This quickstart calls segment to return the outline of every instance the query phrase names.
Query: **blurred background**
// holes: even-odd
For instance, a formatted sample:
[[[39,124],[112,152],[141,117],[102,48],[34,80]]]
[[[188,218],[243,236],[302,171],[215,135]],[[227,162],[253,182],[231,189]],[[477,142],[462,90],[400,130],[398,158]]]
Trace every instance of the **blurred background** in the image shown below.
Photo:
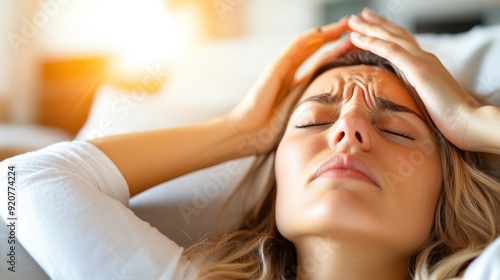
[[[416,33],[457,33],[466,31],[477,25],[492,25],[500,23],[500,0],[296,0],[70,0],[0,0],[0,159],[62,139],[72,139],[85,124],[97,90],[104,85],[130,90],[140,86],[142,92],[153,95],[158,93],[169,80],[170,75],[197,49],[207,44],[241,38],[267,38],[277,36],[288,39],[309,28],[335,21],[345,15],[359,12],[364,7],[369,7],[382,15]]]

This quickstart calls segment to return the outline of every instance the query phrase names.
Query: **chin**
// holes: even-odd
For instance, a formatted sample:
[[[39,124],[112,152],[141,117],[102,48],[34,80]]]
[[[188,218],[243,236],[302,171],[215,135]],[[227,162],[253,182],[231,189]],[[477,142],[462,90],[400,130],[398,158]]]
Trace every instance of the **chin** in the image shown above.
[[[346,186],[332,186],[330,190],[311,197],[304,197],[301,203],[295,204],[290,203],[277,217],[278,228],[283,235],[288,239],[292,241],[297,237],[307,235],[324,236],[330,238],[342,240],[349,239],[372,239],[381,228],[381,220],[372,204],[366,202],[364,196],[355,191],[351,190],[352,186]],[[366,188],[366,186],[357,186]]]

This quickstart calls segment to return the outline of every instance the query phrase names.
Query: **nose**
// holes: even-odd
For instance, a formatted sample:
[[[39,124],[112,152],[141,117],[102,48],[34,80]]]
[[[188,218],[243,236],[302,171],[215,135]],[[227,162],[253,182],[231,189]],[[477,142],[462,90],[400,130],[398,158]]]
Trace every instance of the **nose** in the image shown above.
[[[330,139],[329,143],[332,149],[341,149],[345,151],[349,149],[360,149],[366,152],[370,151],[371,147],[371,144],[369,132],[369,125],[360,113],[354,112],[349,113],[340,117],[335,124],[333,128],[332,133],[328,136]]]

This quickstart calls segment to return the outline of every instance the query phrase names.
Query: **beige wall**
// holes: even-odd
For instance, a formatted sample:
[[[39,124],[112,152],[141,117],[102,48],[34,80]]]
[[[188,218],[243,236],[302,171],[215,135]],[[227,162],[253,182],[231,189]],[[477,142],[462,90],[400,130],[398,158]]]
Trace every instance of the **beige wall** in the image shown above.
[[[8,87],[7,83],[8,79],[8,70],[9,66],[7,52],[8,45],[8,41],[7,37],[3,35],[3,34],[7,34],[7,31],[9,27],[10,19],[9,15],[10,15],[12,8],[12,1],[8,1],[2,0],[0,3],[0,33],[3,36],[0,36],[0,94],[0,98],[4,97],[6,93]]]
[[[7,62],[7,97],[9,109],[9,121],[16,123],[29,123],[33,122],[36,116],[35,107],[35,98],[38,66],[37,63],[36,39],[37,31],[31,30],[27,33],[26,22],[32,22],[34,13],[37,12],[38,0],[24,0],[22,1],[6,1],[11,3],[9,14],[10,18],[6,31],[3,35],[7,38],[7,47],[4,55]],[[14,43],[10,42],[14,39]]]

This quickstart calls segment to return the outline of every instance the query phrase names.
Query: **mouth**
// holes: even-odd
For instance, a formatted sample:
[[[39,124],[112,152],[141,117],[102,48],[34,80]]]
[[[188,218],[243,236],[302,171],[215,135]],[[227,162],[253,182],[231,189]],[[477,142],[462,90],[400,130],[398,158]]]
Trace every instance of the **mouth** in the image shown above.
[[[369,165],[363,160],[359,157],[353,155],[343,154],[339,154],[330,158],[318,167],[315,172],[311,178],[311,182],[312,181],[319,178],[343,178],[356,180],[363,181],[376,186],[380,188],[380,185],[373,171]]]

